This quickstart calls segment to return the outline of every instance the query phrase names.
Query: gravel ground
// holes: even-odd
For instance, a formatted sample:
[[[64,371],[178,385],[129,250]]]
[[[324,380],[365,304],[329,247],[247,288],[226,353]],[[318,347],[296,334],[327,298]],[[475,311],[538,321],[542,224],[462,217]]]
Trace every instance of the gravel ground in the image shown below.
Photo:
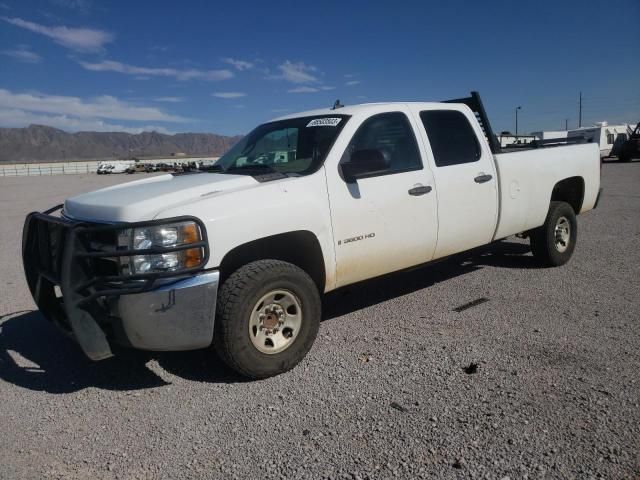
[[[510,239],[431,267],[393,275],[338,291],[324,298],[325,318],[315,345],[305,361],[289,373],[265,381],[245,382],[223,366],[211,351],[159,354],[128,351],[102,363],[91,363],[36,312],[24,281],[19,255],[20,230],[25,213],[55,204],[71,194],[130,179],[124,176],[72,176],[0,179],[0,272],[3,291],[0,302],[0,478],[362,478],[640,478],[640,328],[640,164],[605,164],[603,171],[604,196],[598,209],[579,218],[579,243],[571,263],[558,269],[537,269],[523,241]],[[458,312],[455,308],[482,297],[488,301]]]

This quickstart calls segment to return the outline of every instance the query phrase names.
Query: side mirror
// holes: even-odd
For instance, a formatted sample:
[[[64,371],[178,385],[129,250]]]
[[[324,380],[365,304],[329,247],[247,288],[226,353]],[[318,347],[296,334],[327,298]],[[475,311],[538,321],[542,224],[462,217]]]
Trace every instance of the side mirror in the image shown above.
[[[389,167],[389,162],[383,153],[377,149],[363,149],[354,151],[351,155],[349,160],[340,164],[341,172],[344,178],[347,183],[353,183],[359,178],[364,178],[385,172]]]

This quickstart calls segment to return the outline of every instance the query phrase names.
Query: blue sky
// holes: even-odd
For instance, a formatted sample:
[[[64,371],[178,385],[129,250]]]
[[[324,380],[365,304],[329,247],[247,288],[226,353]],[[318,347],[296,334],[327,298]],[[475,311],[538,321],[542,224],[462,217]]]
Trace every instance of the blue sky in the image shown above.
[[[230,2],[196,1],[0,0],[0,126],[24,126],[35,122],[69,130],[156,130],[166,132],[198,131],[225,134],[245,133],[257,124],[285,113],[332,105],[336,97],[346,104],[382,101],[428,101],[464,96],[471,90],[480,90],[495,130],[514,130],[514,108],[520,105],[519,132],[561,128],[568,117],[570,128],[577,125],[579,90],[584,96],[583,125],[598,121],[633,122],[640,120],[640,64],[633,52],[640,45],[639,0],[502,2],[416,1],[280,1]]]

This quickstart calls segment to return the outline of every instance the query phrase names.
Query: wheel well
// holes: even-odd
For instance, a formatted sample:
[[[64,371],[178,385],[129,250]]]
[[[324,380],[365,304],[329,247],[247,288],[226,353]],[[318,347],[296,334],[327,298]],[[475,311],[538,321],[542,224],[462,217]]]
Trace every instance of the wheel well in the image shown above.
[[[221,282],[225,281],[234,271],[246,264],[257,260],[268,259],[282,260],[296,265],[307,273],[317,285],[320,292],[324,292],[326,276],[322,251],[317,237],[311,231],[294,231],[262,238],[246,243],[234,248],[225,255],[220,264]]]
[[[584,181],[582,177],[570,177],[559,182],[555,185],[552,192],[551,201],[563,201],[569,203],[572,207],[576,215],[580,213],[584,197]]]

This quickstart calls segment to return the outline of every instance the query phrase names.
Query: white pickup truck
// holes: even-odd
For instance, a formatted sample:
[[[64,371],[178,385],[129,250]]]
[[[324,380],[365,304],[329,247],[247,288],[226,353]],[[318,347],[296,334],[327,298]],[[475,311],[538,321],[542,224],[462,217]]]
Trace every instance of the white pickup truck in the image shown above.
[[[569,260],[575,248],[577,235],[576,216],[596,207],[600,191],[600,158],[597,144],[568,145],[501,154],[477,92],[470,97],[439,103],[379,103],[309,111],[276,119],[255,128],[206,172],[157,176],[69,198],[63,205],[27,216],[23,236],[23,259],[27,280],[36,303],[45,316],[73,336],[90,359],[98,360],[112,356],[111,342],[147,350],[189,350],[213,345],[228,365],[245,376],[262,379],[291,369],[305,357],[314,342],[321,319],[321,294],[346,285],[429,262],[519,233],[530,238],[533,255],[545,266],[560,266]]]

